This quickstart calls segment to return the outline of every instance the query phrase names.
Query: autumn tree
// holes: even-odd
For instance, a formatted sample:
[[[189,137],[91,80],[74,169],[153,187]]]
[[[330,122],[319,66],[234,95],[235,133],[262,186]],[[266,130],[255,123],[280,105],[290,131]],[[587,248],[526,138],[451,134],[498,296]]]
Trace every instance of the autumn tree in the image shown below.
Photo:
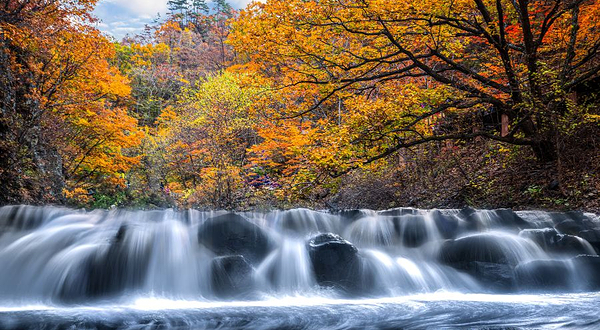
[[[260,89],[247,83],[248,77],[229,73],[209,77],[203,81],[183,89],[174,107],[165,109],[159,118],[156,132],[152,138],[154,149],[148,152],[154,164],[164,170],[161,174],[163,183],[181,204],[224,208],[237,207],[244,199],[244,192],[247,187],[246,175],[249,162],[247,149],[257,143],[258,137],[255,132],[251,107]]]
[[[573,91],[598,79],[600,39],[598,35],[600,6],[593,0],[524,0],[514,1],[492,0],[430,1],[337,0],[325,1],[290,0],[256,3],[246,10],[235,23],[231,43],[251,60],[249,67],[271,78],[278,88],[294,90],[296,96],[274,116],[280,119],[303,118],[313,124],[326,119],[323,129],[341,127],[348,133],[340,136],[341,148],[349,147],[357,153],[343,170],[387,157],[401,149],[433,141],[464,139],[482,137],[510,144],[530,146],[539,160],[548,161],[557,158],[556,139],[568,122],[584,120],[591,109],[574,100]],[[485,129],[479,114],[487,112],[507,116],[508,132]]]
[[[94,19],[90,14],[96,1],[15,1],[7,1],[2,7],[0,27],[1,31],[1,67],[5,83],[2,87],[2,142],[6,147],[6,156],[2,165],[2,181],[17,188],[21,187],[25,189],[14,192],[18,199],[27,199],[29,193],[38,195],[29,197],[39,201],[51,201],[62,200],[64,192],[70,194],[77,188],[84,195],[88,194],[87,188],[107,184],[111,186],[124,184],[123,175],[135,161],[135,157],[126,155],[123,150],[139,143],[139,134],[136,121],[125,113],[124,101],[130,91],[127,79],[108,63],[114,55],[113,45],[92,26]]]

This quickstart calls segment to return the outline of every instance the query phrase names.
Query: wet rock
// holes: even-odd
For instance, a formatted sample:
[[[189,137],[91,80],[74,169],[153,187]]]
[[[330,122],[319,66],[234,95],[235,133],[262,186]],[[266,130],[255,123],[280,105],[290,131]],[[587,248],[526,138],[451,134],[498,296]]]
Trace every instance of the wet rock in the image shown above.
[[[565,234],[577,235],[579,231],[586,230],[590,229],[596,226],[585,216],[584,212],[576,211],[571,211],[562,213],[558,212],[553,212],[548,214],[554,223],[556,229]]]
[[[579,275],[579,279],[583,282],[580,283],[580,287],[586,290],[594,290],[592,291],[600,290],[600,256],[596,255],[580,255],[572,259],[575,268]]]
[[[502,237],[489,234],[477,234],[445,242],[440,249],[439,258],[441,262],[460,269],[461,264],[473,262],[481,262],[516,265],[517,261],[516,252],[505,248],[505,243]]]
[[[486,289],[493,291],[508,292],[514,290],[514,273],[512,265],[493,263],[475,261],[468,263],[467,272],[481,282]]]
[[[483,210],[476,210],[468,207],[461,210],[456,216],[464,221],[465,229],[468,231],[480,231],[491,228],[516,229],[523,229],[533,227],[529,223],[516,214],[513,210],[509,209]]]
[[[205,221],[198,230],[198,242],[219,256],[232,255],[242,255],[251,263],[256,264],[263,260],[272,249],[273,245],[268,235],[261,228],[239,215],[232,213],[228,213],[223,215],[211,218]]]
[[[577,211],[571,211],[573,212],[559,213],[550,213],[550,215],[555,224],[555,228],[562,233],[581,237],[587,241],[595,248],[596,252],[600,252],[600,224],[587,217],[584,213]]]
[[[7,206],[0,207],[0,236],[5,231],[9,229],[14,226],[20,209],[24,207],[20,205],[9,205]]]
[[[466,218],[472,215],[478,211],[474,209],[473,208],[468,206],[459,210],[458,214],[463,218]]]
[[[530,239],[540,246],[544,250],[551,253],[578,254],[590,253],[589,247],[584,239],[571,235],[561,234],[554,228],[545,228],[543,229],[527,229],[520,232],[518,236],[525,238]]]
[[[554,290],[569,290],[571,287],[572,279],[569,266],[566,261],[556,260],[537,260],[518,265],[515,269],[515,278],[519,287],[525,290],[543,291]]]
[[[30,230],[38,228],[46,221],[73,212],[69,210],[55,207],[44,207],[25,205],[9,205],[0,207],[0,237],[5,231],[14,230],[18,231],[23,230]]]
[[[317,282],[319,284],[323,286],[330,286],[338,288],[348,292],[352,292],[358,289],[360,282],[360,262],[357,248],[337,234],[328,233],[318,235],[309,240],[307,247]]]
[[[411,247],[416,247],[420,246],[426,242],[428,238],[428,233],[427,228],[424,217],[419,215],[407,215],[403,216],[394,217],[393,220],[394,227],[396,231],[400,237],[404,246]]]
[[[569,211],[564,213],[565,215],[566,216],[575,221],[581,223],[587,220],[587,218],[583,212],[581,211]]]
[[[486,286],[488,288],[493,290],[508,291],[513,288],[514,278],[513,270],[518,261],[517,251],[513,251],[506,246],[505,237],[497,236],[489,234],[478,234],[447,241],[440,247],[439,259],[442,263],[469,274]]]
[[[127,225],[121,225],[114,238],[113,243],[114,244],[120,244],[124,241],[126,233],[128,229]]]
[[[505,226],[511,228],[515,228],[522,229],[531,228],[531,224],[530,224],[519,216],[511,209],[495,209],[494,212],[498,218],[498,222],[501,226]]]
[[[349,209],[347,210],[341,210],[334,213],[341,217],[345,220],[349,222],[351,222],[366,216],[366,215],[362,210],[358,209]]]
[[[575,235],[584,230],[585,230],[585,228],[582,224],[570,219],[562,221],[555,225],[555,227],[560,233]]]
[[[346,230],[344,232],[345,236],[356,245],[362,247],[371,246],[388,246],[393,244],[396,239],[397,234],[394,228],[394,224],[391,217],[366,217],[358,220],[347,226]]]
[[[151,238],[143,233],[134,236],[132,228],[122,225],[112,240],[108,249],[92,255],[81,264],[81,274],[77,275],[79,279],[72,282],[81,286],[79,287],[63,287],[60,296],[65,301],[75,301],[86,297],[93,298],[109,297],[122,293],[126,290],[135,290],[142,286],[148,271],[152,245],[150,241]],[[72,277],[78,273],[71,273]]]
[[[594,228],[594,229],[585,230],[578,232],[578,236],[584,239],[590,243],[597,253],[600,253],[600,229],[598,229]]]
[[[455,238],[459,231],[459,220],[455,216],[451,215],[447,215],[438,210],[433,210],[430,215],[437,227],[441,235],[446,239]]]
[[[480,228],[480,223],[477,217],[477,212],[475,209],[468,207],[461,209],[457,215],[460,218],[466,223],[466,229],[470,231],[477,231],[482,228]]]
[[[222,298],[226,298],[244,296],[253,290],[253,268],[243,255],[233,255],[214,258],[211,264],[211,283],[214,294],[218,297]]]
[[[571,235],[562,235],[562,238],[557,241],[555,246],[556,252],[562,253],[575,254],[582,254],[593,253],[593,247],[584,239],[580,237]]]
[[[385,216],[397,216],[412,215],[416,215],[420,213],[417,209],[409,208],[396,208],[394,209],[386,210],[378,212],[378,215]]]
[[[293,232],[303,234],[333,231],[339,227],[339,218],[330,214],[306,209],[295,209],[293,210],[289,210],[282,212],[278,221],[277,226],[282,229]]]

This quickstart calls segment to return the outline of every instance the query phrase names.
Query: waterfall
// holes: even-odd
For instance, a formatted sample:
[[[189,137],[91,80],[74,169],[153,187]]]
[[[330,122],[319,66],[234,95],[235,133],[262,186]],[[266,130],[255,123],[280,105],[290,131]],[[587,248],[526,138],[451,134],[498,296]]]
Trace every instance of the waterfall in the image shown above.
[[[284,296],[326,296],[332,298],[373,297],[391,297],[440,291],[481,293],[547,291],[595,291],[600,289],[600,218],[592,213],[495,210],[425,210],[402,208],[383,211],[353,210],[334,212],[301,209],[282,211],[243,213],[163,210],[159,211],[104,210],[88,211],[54,207],[7,206],[0,208],[0,301],[67,304],[101,300],[105,301],[142,297],[214,301],[255,300]]]

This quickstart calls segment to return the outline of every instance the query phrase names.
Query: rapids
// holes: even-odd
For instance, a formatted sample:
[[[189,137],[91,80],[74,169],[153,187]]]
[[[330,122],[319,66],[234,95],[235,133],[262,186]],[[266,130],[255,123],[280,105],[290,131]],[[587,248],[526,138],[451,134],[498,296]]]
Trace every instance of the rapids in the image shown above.
[[[77,210],[55,207],[8,206],[0,208],[0,329],[42,328],[113,328],[117,329],[192,328],[415,328],[512,326],[517,327],[600,326],[598,313],[589,308],[600,305],[600,218],[593,213],[495,210],[425,210],[402,208],[382,211],[352,210],[333,212],[302,209],[266,212],[185,211]]]

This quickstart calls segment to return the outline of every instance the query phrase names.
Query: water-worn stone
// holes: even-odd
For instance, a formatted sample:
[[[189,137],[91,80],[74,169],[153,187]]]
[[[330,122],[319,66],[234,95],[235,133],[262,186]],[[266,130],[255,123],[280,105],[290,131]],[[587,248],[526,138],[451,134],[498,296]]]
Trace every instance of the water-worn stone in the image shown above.
[[[412,208],[393,208],[395,209],[391,209],[378,212],[378,215],[385,216],[398,216],[411,215],[415,215],[419,214],[419,210]]]
[[[554,228],[545,228],[541,229],[528,229],[522,230],[519,234],[520,237],[530,239],[540,246],[544,250],[551,253],[574,254],[574,255],[581,254],[590,253],[589,247],[584,239],[571,235],[561,234]]]
[[[558,224],[566,220],[571,220],[578,224],[582,224],[587,219],[583,212],[579,211],[571,211],[567,212],[553,212],[547,213],[555,224]],[[568,232],[564,232],[562,233],[566,233]]]
[[[482,229],[481,227],[481,223],[479,221],[477,217],[477,212],[475,209],[468,207],[461,209],[457,216],[462,219],[465,223],[465,228],[469,231],[478,231]]]
[[[600,228],[595,228],[593,229],[585,230],[578,232],[578,236],[584,239],[591,244],[594,249],[595,249],[596,253],[600,253]]]
[[[411,247],[416,247],[420,246],[426,242],[428,238],[428,233],[427,228],[424,217],[420,215],[406,215],[402,216],[397,216],[392,219],[396,231],[401,239],[404,246]]]
[[[113,296],[128,290],[134,290],[142,286],[147,275],[152,245],[148,240],[152,238],[143,234],[135,236],[131,234],[131,228],[123,224],[110,243],[109,249],[90,255],[80,266],[81,271],[77,273],[70,273],[70,275],[80,277],[71,281],[68,278],[58,294],[63,301],[78,301],[87,298],[100,298]],[[80,287],[73,287],[76,282]]]
[[[434,210],[430,212],[430,216],[435,223],[441,235],[446,239],[455,238],[459,231],[459,220],[455,216],[443,214],[440,210]]]
[[[531,228],[531,224],[530,224],[519,216],[511,209],[495,209],[494,212],[498,219],[498,223],[502,226],[505,226],[511,228],[515,228],[522,229]]]
[[[211,283],[214,294],[218,297],[223,298],[237,297],[242,296],[252,291],[253,285],[253,269],[249,262],[241,255],[215,257],[211,264]]]
[[[295,209],[281,212],[277,223],[277,227],[288,231],[303,234],[331,231],[339,227],[339,218],[328,213],[314,211],[307,209]]]
[[[198,230],[198,242],[219,256],[232,255],[243,255],[250,263],[257,264],[265,258],[272,249],[273,245],[268,235],[261,228],[239,215],[233,213],[229,213],[208,219],[203,223]]]
[[[515,269],[515,278],[518,285],[521,289],[526,290],[540,291],[559,290],[566,291],[571,289],[572,279],[570,269],[567,262],[560,260],[537,260],[518,265]]]
[[[347,222],[352,222],[366,216],[366,214],[363,210],[357,209],[347,209],[345,210],[341,210],[333,213],[337,215],[338,215]]]
[[[307,247],[317,282],[323,286],[332,286],[347,291],[355,291],[359,287],[360,277],[360,262],[357,248],[337,234],[328,233],[318,235],[309,240]]]
[[[509,249],[505,248],[505,243],[502,237],[489,234],[477,234],[464,237],[454,240],[450,240],[445,242],[440,249],[439,258],[441,262],[460,269],[460,264],[472,262],[482,262],[502,264],[508,264],[515,265],[517,262],[516,252]]]
[[[504,241],[504,237],[488,234],[478,234],[453,240],[448,240],[441,246],[439,254],[439,259],[442,263],[467,273],[474,277],[488,288],[493,290],[508,291],[512,290],[514,281],[513,267],[518,263],[517,251],[513,251],[506,246]]]
[[[555,225],[555,228],[560,232],[566,234],[576,235],[580,232],[584,230],[585,230],[585,228],[582,224],[570,219],[567,219],[562,221]]]
[[[480,282],[481,282],[486,289],[496,292],[497,291],[508,292],[514,290],[514,271],[511,265],[506,264],[483,262],[474,261],[467,264],[466,271]]]
[[[579,274],[579,278],[583,283],[579,283],[579,287],[586,290],[600,290],[600,256],[596,255],[580,255],[572,259],[575,268]]]

